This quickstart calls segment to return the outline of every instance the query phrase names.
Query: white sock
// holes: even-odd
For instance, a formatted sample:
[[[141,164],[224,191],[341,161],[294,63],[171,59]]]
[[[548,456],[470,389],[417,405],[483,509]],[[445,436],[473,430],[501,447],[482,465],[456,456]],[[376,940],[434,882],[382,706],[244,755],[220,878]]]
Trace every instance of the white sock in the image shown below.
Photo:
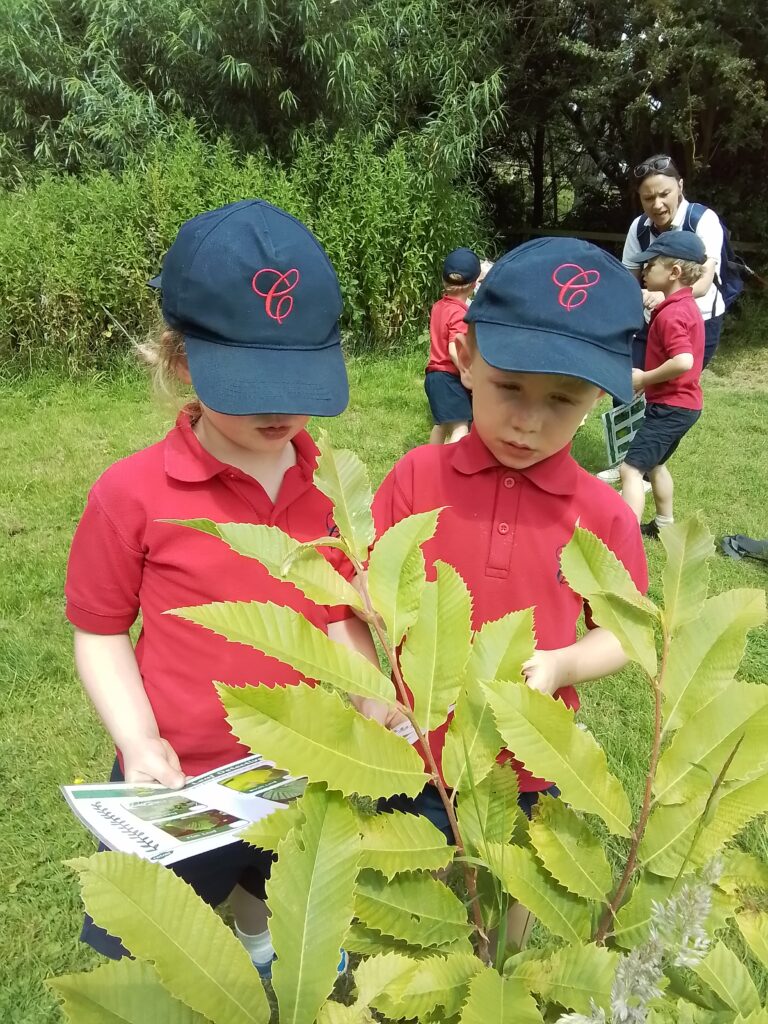
[[[253,962],[259,964],[265,964],[270,962],[274,955],[274,949],[272,945],[270,934],[268,930],[253,935],[243,932],[235,922],[234,927],[236,935],[248,952]]]
[[[674,516],[664,516],[657,514],[655,517],[655,521],[658,527],[664,527],[670,525],[674,523]]]

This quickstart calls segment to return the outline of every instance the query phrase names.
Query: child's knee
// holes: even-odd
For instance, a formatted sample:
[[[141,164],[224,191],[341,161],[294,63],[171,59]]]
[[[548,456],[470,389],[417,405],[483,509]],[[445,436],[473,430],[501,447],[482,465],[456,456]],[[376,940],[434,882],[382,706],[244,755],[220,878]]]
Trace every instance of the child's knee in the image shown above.
[[[625,462],[620,467],[621,482],[625,484],[637,478],[641,478],[643,474],[641,470],[635,467],[630,465]]]

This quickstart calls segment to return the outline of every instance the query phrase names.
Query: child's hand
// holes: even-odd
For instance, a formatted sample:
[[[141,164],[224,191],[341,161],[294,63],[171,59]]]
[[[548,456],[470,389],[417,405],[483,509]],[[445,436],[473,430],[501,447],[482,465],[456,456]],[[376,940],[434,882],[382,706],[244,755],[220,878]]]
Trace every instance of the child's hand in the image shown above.
[[[650,291],[644,288],[642,291],[643,304],[646,309],[652,310],[666,299],[663,292],[657,291]]]
[[[537,650],[532,657],[525,662],[522,667],[523,676],[528,687],[551,696],[555,694],[565,683],[563,675],[560,652],[556,650],[542,651]]]
[[[645,390],[646,385],[645,380],[645,372],[638,368],[632,368],[632,387],[634,392],[637,393]]]
[[[358,697],[353,699],[354,707],[365,717],[373,720],[390,730],[409,720],[397,707],[388,705],[372,698],[362,698]]]
[[[122,747],[125,782],[133,783],[156,782],[169,788],[175,789],[183,787],[185,780],[177,754],[166,740],[159,737],[150,738],[144,737],[134,745]]]

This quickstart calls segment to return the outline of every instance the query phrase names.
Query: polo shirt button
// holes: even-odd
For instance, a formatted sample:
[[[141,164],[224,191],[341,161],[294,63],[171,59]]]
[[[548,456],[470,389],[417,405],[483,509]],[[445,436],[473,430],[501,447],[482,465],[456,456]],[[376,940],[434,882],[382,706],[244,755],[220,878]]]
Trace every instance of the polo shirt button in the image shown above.
[[[502,535],[506,535],[509,531],[509,526],[507,523],[503,522],[498,524],[498,532]]]
[[[504,486],[509,489],[514,487],[516,482],[514,478],[510,476],[504,478]]]

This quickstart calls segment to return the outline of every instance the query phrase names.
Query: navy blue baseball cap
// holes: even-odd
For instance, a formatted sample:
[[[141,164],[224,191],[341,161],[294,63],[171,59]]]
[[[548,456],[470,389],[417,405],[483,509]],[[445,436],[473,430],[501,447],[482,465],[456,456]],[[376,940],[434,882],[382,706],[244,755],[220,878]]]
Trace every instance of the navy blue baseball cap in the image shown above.
[[[481,276],[481,263],[479,257],[469,248],[458,248],[449,253],[443,264],[443,279],[451,284],[460,285],[468,285],[474,282]]]
[[[325,251],[306,226],[289,214],[262,200],[244,200],[204,213],[184,223],[165,258],[161,274],[148,283],[162,291],[162,312],[167,324],[183,333],[193,386],[202,402],[217,412],[240,415],[267,413],[336,416],[346,408],[349,396],[347,375],[340,344],[339,320],[342,303],[338,279]]]
[[[700,237],[691,231],[679,230],[667,230],[658,235],[647,249],[636,257],[637,261],[643,263],[649,262],[657,257],[664,256],[699,264],[703,264],[706,260],[706,253],[703,241]]]
[[[633,398],[631,344],[633,335],[643,324],[642,297],[636,278],[616,258],[590,243],[571,238],[543,238],[530,241],[506,253],[490,270],[464,318],[474,324],[479,352],[491,366],[508,371],[553,374],[581,378],[597,386],[623,402]]]

